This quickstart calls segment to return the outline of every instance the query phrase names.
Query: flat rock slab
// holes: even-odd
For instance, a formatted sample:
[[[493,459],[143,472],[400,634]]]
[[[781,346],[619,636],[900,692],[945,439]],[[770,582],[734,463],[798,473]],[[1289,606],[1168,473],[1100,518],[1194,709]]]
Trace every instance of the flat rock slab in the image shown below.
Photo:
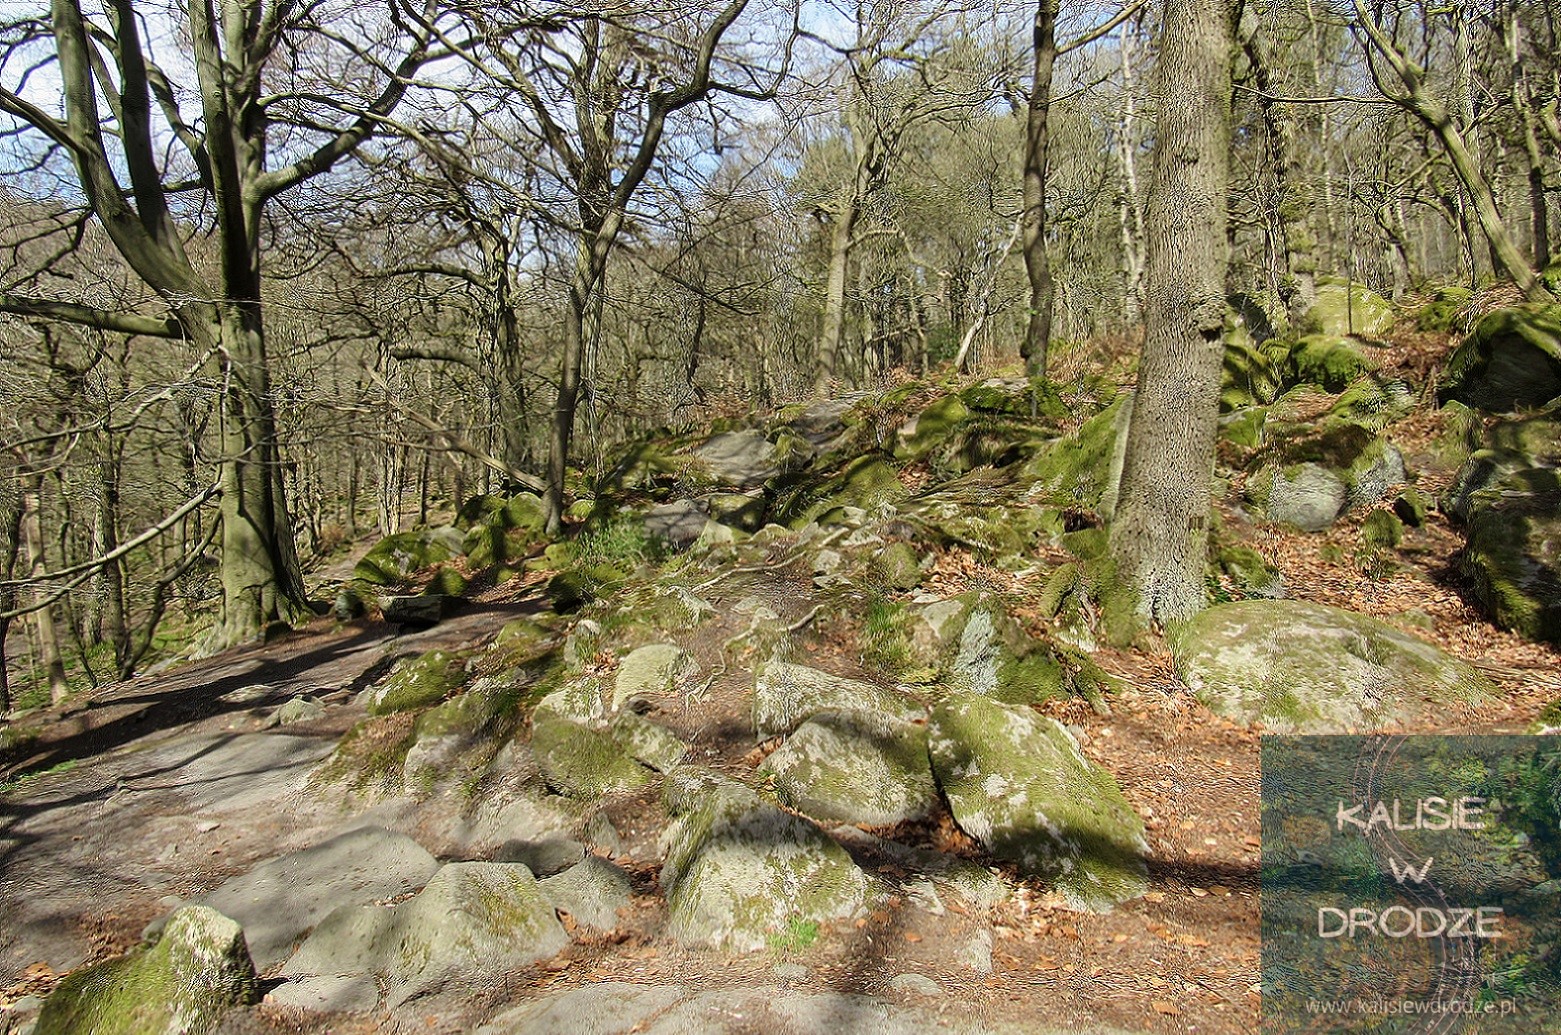
[[[376,980],[370,975],[330,975],[306,977],[285,982],[271,990],[265,997],[265,1004],[271,1006],[290,1007],[315,1012],[363,1013],[375,1009],[379,1001],[379,992]]]
[[[1061,1035],[1062,1029],[1039,1025],[988,1024],[859,995],[811,992],[775,986],[696,992],[681,986],[610,982],[569,990],[505,1013],[477,1031],[477,1035],[668,1035],[744,1035],[761,1030],[769,1035],[816,1035],[822,1031],[858,1035],[920,1035],[931,1031],[966,1035]],[[1091,1027],[1091,1035],[1128,1035],[1115,1028]]]
[[[439,869],[439,862],[411,838],[379,827],[361,827],[307,849],[266,861],[197,900],[242,923],[255,964],[262,972],[290,957],[295,942],[339,906],[362,905],[421,889]]]

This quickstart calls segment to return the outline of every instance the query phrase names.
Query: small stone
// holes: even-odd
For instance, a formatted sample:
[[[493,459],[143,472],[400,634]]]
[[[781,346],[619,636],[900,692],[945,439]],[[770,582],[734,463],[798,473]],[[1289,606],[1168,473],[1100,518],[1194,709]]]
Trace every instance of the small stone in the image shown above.
[[[993,947],[993,937],[989,930],[980,930],[960,946],[955,953],[956,960],[980,976],[990,975],[994,970],[992,957]]]
[[[771,971],[775,979],[784,982],[802,982],[808,980],[810,972],[807,967],[797,963],[784,962],[776,964]]]

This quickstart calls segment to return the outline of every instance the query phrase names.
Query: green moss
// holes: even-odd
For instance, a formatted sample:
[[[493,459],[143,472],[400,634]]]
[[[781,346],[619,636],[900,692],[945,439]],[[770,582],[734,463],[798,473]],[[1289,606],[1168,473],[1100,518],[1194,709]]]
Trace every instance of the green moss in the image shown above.
[[[1433,333],[1463,333],[1467,331],[1466,318],[1474,293],[1465,287],[1445,286],[1434,289],[1430,300],[1414,312],[1413,317],[1418,330]]]
[[[1328,411],[1329,417],[1361,425],[1378,431],[1409,414],[1416,406],[1415,390],[1406,381],[1386,379],[1373,375],[1354,382],[1341,394]]]
[[[1119,434],[1125,431],[1124,400],[1118,400],[1084,423],[1074,435],[1059,439],[1037,453],[1023,468],[1023,477],[1034,484],[1035,494],[1062,506],[1098,507],[1109,488]]]
[[[1313,335],[1301,339],[1291,350],[1285,364],[1286,382],[1292,384],[1315,384],[1331,392],[1342,392],[1352,383],[1374,371],[1377,365],[1359,351],[1348,339],[1323,335]]]
[[[1337,277],[1319,277],[1316,302],[1302,319],[1303,330],[1338,337],[1350,335],[1370,340],[1380,340],[1386,336],[1395,322],[1395,311],[1390,303],[1364,285]]]
[[[452,530],[415,531],[395,534],[380,541],[354,567],[353,579],[376,586],[392,586],[401,584],[413,573],[454,558],[461,544],[461,537]]]
[[[444,567],[439,569],[424,591],[424,595],[442,595],[456,597],[463,595],[469,586],[469,580],[459,571],[450,567]]]
[[[1371,513],[1363,523],[1360,532],[1362,542],[1367,546],[1379,548],[1396,549],[1402,542],[1404,531],[1404,524],[1391,510],[1378,510]]]
[[[563,718],[538,714],[534,719],[531,742],[533,751],[549,785],[561,793],[573,797],[591,800],[605,794],[634,789],[645,785],[651,778],[649,772],[632,758],[609,734]]]
[[[914,433],[901,439],[896,448],[896,456],[901,459],[916,459],[925,455],[948,438],[958,426],[970,417],[970,410],[958,396],[948,396],[932,403],[917,416]]]
[[[898,478],[896,469],[882,455],[869,453],[852,460],[837,475],[819,480],[808,480],[790,490],[776,508],[777,518],[793,528],[802,528],[834,508],[848,506],[870,511],[882,504],[898,502],[907,496],[908,492]]]
[[[464,681],[464,671],[457,657],[446,650],[434,650],[419,656],[398,662],[384,681],[372,691],[368,707],[369,715],[380,715],[415,709],[439,702]]]
[[[255,973],[239,925],[209,909],[198,907],[179,911],[169,922],[156,945],[133,951],[130,955],[76,971],[64,979],[46,1001],[35,1029],[36,1035],[152,1035],[214,1031],[224,1014],[235,1006],[258,1003],[260,997]]]

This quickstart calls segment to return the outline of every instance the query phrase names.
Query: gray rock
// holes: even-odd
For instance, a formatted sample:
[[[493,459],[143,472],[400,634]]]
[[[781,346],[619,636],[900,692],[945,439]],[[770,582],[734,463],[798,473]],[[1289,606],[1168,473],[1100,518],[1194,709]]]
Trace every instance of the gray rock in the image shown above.
[[[880,715],[825,710],[814,715],[764,761],[759,773],[772,778],[782,803],[818,819],[881,826],[924,818],[936,810],[940,802],[928,759],[925,728],[906,721]]]
[[[990,975],[994,968],[992,956],[994,944],[991,932],[984,929],[978,931],[956,950],[956,960],[980,976]]]
[[[537,878],[551,877],[579,864],[586,857],[585,848],[581,843],[560,835],[553,835],[534,841],[510,840],[500,846],[494,857],[495,862],[525,865]]]
[[[644,523],[647,534],[664,540],[675,549],[682,550],[694,544],[703,532],[709,516],[695,500],[676,500],[650,509],[645,515]]]
[[[294,1008],[314,1012],[364,1013],[375,1009],[379,1002],[379,988],[373,976],[365,974],[314,976],[285,981],[271,990],[265,997],[265,1005]]]
[[[285,726],[303,722],[310,722],[323,718],[326,713],[326,706],[319,700],[311,696],[304,696],[286,702],[273,715],[276,725]]]
[[[1207,609],[1170,636],[1178,674],[1199,698],[1221,715],[1284,733],[1337,733],[1413,723],[1420,717],[1439,712],[1449,703],[1484,700],[1492,690],[1488,682],[1467,664],[1406,633],[1366,616],[1307,602],[1247,600]]]
[[[668,931],[681,943],[745,951],[762,948],[796,918],[819,923],[856,917],[864,910],[874,885],[840,846],[809,823],[760,801],[749,788],[709,773],[682,767],[667,778],[666,804],[675,821],[661,837],[665,860],[659,880],[668,902]]]
[[[480,985],[535,961],[551,957],[567,946],[568,938],[529,870],[525,866],[490,863],[454,863],[444,866],[417,897],[391,908],[345,906],[329,914],[282,969],[283,976],[372,974],[387,982],[386,1003],[392,1007],[454,981]]]
[[[1440,399],[1460,401],[1483,410],[1504,412],[1524,407],[1539,406],[1561,395],[1561,306],[1527,304],[1494,311],[1481,318],[1474,331],[1450,357],[1439,393]]]
[[[1257,505],[1268,520],[1292,525],[1304,531],[1314,532],[1329,528],[1344,510],[1348,493],[1345,482],[1327,467],[1314,463],[1304,463],[1290,468],[1264,467],[1253,473],[1247,484],[1248,495]]]
[[[810,972],[806,966],[794,963],[781,962],[771,968],[771,974],[776,980],[790,982],[802,982],[808,980]]]
[[[361,827],[309,848],[266,861],[195,900],[237,920],[244,928],[250,952],[260,970],[268,970],[291,954],[295,941],[338,906],[355,905],[391,898],[421,888],[440,867],[436,859],[408,836],[377,827]]]
[[[725,485],[743,488],[756,487],[780,473],[776,446],[756,431],[739,431],[714,435],[695,449],[694,454],[718,481]]]
[[[579,924],[602,931],[611,931],[619,925],[619,910],[631,904],[632,888],[628,874],[613,863],[595,856],[586,856],[583,861],[563,872],[539,881],[543,894],[556,910],[569,914]]]
[[[214,1030],[227,1010],[259,1001],[256,974],[240,925],[210,908],[190,905],[173,915],[155,945],[72,973],[56,987],[45,1002],[35,1028],[36,1035],[77,1035],[96,1031],[133,1032],[137,1035],[183,1035]]]
[[[1146,843],[1142,820],[1126,801],[1112,776],[1087,760],[1064,726],[1027,708],[1006,705],[975,693],[949,694],[932,712],[929,728],[929,748],[935,772],[957,824],[996,856],[1018,863],[1022,872],[1048,880],[1073,908],[1100,911],[1143,894],[1147,890]]]
[[[825,710],[857,712],[909,720],[925,717],[919,706],[898,694],[861,681],[843,678],[800,665],[772,660],[762,668],[756,679],[754,702],[754,726],[760,739],[790,732],[812,715]]]
[[[613,718],[611,731],[612,738],[628,752],[631,757],[659,772],[666,773],[675,768],[687,754],[688,746],[672,731],[631,711],[624,711]]]
[[[1010,890],[1004,880],[985,867],[975,862],[930,849],[904,845],[878,837],[852,826],[839,826],[828,831],[833,838],[854,851],[885,859],[909,873],[922,875],[976,907],[988,907],[1000,904],[1009,898]]]
[[[612,708],[616,710],[632,699],[639,697],[652,697],[676,693],[697,673],[697,665],[687,651],[671,643],[654,643],[637,648],[622,659],[615,675]]]

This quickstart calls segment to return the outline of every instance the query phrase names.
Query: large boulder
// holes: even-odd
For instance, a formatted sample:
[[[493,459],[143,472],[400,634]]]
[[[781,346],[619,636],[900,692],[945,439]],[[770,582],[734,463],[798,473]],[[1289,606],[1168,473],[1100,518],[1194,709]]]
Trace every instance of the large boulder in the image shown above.
[[[1470,497],[1466,520],[1468,544],[1460,559],[1460,567],[1470,579],[1475,594],[1499,625],[1534,640],[1561,644],[1561,472],[1554,468],[1532,468],[1513,472]]]
[[[792,528],[799,529],[831,513],[846,508],[855,508],[869,513],[883,505],[898,503],[909,494],[894,465],[881,455],[869,453],[848,462],[837,474],[797,486],[785,495],[776,508],[777,517]]]
[[[629,748],[613,737],[610,731],[557,715],[539,710],[533,720],[531,747],[548,785],[560,793],[580,799],[592,800],[607,794],[639,788],[649,782],[651,773],[634,758]]]
[[[1086,759],[1074,738],[1058,723],[1026,708],[1007,705],[978,694],[952,693],[934,709],[928,728],[931,762],[957,824],[996,856],[1016,862],[1024,873],[1047,881],[1074,909],[1107,910],[1147,891],[1146,842],[1142,820],[1126,801],[1112,776]]]
[[[353,577],[358,581],[378,586],[394,586],[404,583],[414,573],[450,560],[463,552],[464,535],[455,528],[445,527],[426,530],[398,533],[387,537],[374,546],[355,566]]]
[[[207,907],[193,906],[179,910],[169,921],[155,944],[124,957],[79,970],[64,979],[47,1000],[34,1029],[35,1035],[204,1035],[214,1032],[227,1010],[259,1001],[256,974],[240,924]]]
[[[929,405],[899,430],[895,453],[901,459],[919,459],[947,440],[961,424],[970,418],[971,411],[959,396],[948,396],[937,400]]]
[[[851,919],[864,912],[875,885],[853,862],[846,851],[812,824],[761,801],[749,788],[706,771],[683,769],[667,778],[666,805],[675,820],[662,837],[665,861],[659,879],[668,903],[668,930],[681,943],[744,951],[762,949],[794,922],[817,923]]]
[[[1333,733],[1406,725],[1444,711],[1449,704],[1483,700],[1491,691],[1490,683],[1469,665],[1377,619],[1322,605],[1292,600],[1247,600],[1209,608],[1171,634],[1171,644],[1179,677],[1215,712],[1245,723],[1259,723],[1276,732]]]
[[[709,519],[704,503],[695,500],[681,499],[653,507],[644,515],[644,526],[647,536],[664,541],[677,551],[687,549],[699,539]]]
[[[694,449],[693,454],[720,484],[740,488],[756,487],[781,473],[776,446],[757,431],[746,430],[716,434]]]
[[[807,719],[823,711],[850,712],[908,720],[924,717],[922,709],[907,698],[864,681],[849,679],[797,664],[773,660],[761,668],[756,677],[753,708],[753,718],[756,734],[761,739],[791,732]]]
[[[455,982],[477,989],[509,972],[557,954],[569,944],[569,938],[529,869],[517,864],[469,862],[444,865],[418,896],[393,908],[345,906],[327,916],[282,969],[283,976],[373,974],[385,982],[387,1003],[392,1006]]]
[[[1353,336],[1365,340],[1382,340],[1393,326],[1395,314],[1392,304],[1362,284],[1337,277],[1319,277],[1315,302],[1302,319],[1303,326],[1322,334],[1337,337]]]
[[[1543,405],[1561,395],[1561,305],[1527,304],[1495,311],[1485,316],[1450,358],[1438,394],[1443,401],[1455,400],[1482,410],[1500,412]]]
[[[814,715],[764,761],[759,772],[773,781],[781,802],[817,819],[880,826],[925,818],[938,808],[939,798],[928,761],[926,727],[886,716],[826,711]]]

